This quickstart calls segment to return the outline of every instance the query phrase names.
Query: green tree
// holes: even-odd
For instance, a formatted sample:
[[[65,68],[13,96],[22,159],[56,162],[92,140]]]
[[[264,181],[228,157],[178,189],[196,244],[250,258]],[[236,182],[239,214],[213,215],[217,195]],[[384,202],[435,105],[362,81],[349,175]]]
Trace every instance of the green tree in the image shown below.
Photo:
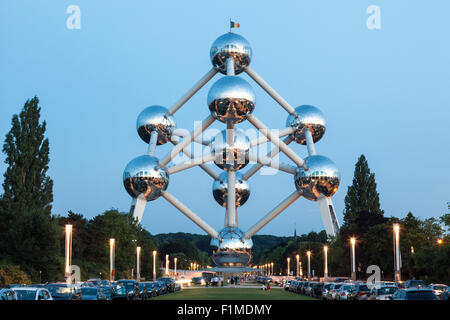
[[[351,228],[353,227],[358,213],[362,211],[366,211],[383,215],[384,213],[380,208],[380,204],[379,195],[377,191],[375,179],[375,174],[371,172],[366,159],[364,155],[361,155],[356,163],[353,181],[352,185],[348,187],[348,191],[345,199],[344,222],[343,226]]]
[[[31,281],[28,275],[17,265],[1,265],[0,268],[0,288],[12,284],[27,284],[27,285],[31,283]]]
[[[45,137],[46,125],[45,120],[40,124],[40,110],[38,97],[27,100],[20,114],[12,116],[12,126],[6,137],[3,147],[3,151],[6,155],[5,161],[8,166],[4,176],[3,187],[4,191],[0,203],[0,253],[4,256],[8,256],[30,274],[33,280],[39,279],[39,271],[42,271],[42,280],[52,280],[60,266],[61,262],[58,256],[58,230],[57,221],[51,215],[53,196],[52,192],[53,182],[47,175],[49,160],[49,141]]]

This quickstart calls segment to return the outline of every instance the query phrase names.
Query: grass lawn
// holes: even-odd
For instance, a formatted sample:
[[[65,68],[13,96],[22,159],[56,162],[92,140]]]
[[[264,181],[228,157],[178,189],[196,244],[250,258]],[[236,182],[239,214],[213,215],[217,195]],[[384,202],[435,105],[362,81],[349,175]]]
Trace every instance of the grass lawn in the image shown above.
[[[191,288],[189,289],[184,289],[178,292],[168,294],[158,297],[152,298],[152,300],[316,300],[313,298],[304,296],[288,292],[283,289],[272,289],[269,293],[258,288]]]

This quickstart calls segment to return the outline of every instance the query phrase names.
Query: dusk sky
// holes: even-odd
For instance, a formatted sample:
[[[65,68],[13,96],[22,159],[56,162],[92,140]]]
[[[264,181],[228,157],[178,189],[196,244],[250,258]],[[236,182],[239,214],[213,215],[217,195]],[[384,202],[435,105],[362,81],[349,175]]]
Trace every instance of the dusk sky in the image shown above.
[[[128,211],[132,200],[123,187],[122,175],[127,162],[147,152],[147,146],[138,136],[135,125],[137,116],[145,107],[156,104],[169,107],[211,68],[209,52],[212,41],[229,30],[229,18],[242,26],[234,31],[249,40],[253,50],[251,66],[294,107],[304,104],[316,105],[324,112],[327,122],[326,134],[316,145],[317,152],[331,158],[337,165],[341,174],[341,185],[333,200],[339,221],[343,222],[344,197],[353,178],[354,165],[361,154],[365,154],[376,177],[382,208],[387,216],[403,217],[410,211],[422,218],[438,217],[445,213],[450,196],[450,125],[450,48],[449,1],[378,0],[316,1],[106,1],[70,0],[36,1],[4,0],[0,3],[0,135],[1,141],[10,129],[12,115],[20,112],[25,101],[37,94],[42,108],[41,118],[47,122],[47,135],[50,141],[50,176],[54,181],[53,213],[63,215],[71,210],[90,218],[111,208]],[[217,230],[224,226],[224,209],[217,204],[212,195],[212,179],[198,167],[172,175],[167,189]],[[291,175],[280,172],[274,175],[256,175],[250,179],[251,195],[246,204],[238,210],[240,226],[246,230],[296,189]],[[295,224],[299,234],[323,229],[317,204],[301,198],[258,233],[292,236]],[[175,232],[204,233],[162,197],[147,204],[142,224],[150,233]],[[210,114],[206,102],[208,90],[222,75],[218,74],[175,114],[178,127],[192,130],[195,121],[201,121]],[[287,113],[246,75],[241,75],[256,91],[255,115],[271,128],[285,128]],[[381,29],[370,30],[365,23],[370,15],[365,11],[371,4],[381,8]],[[67,7],[77,5],[81,10],[81,29],[67,29]],[[306,147],[292,143],[292,149],[304,158],[307,154]],[[156,148],[156,156],[162,158],[171,148],[171,144]],[[4,153],[0,157],[1,182],[6,168]],[[224,130],[224,123],[216,122],[211,127]],[[244,123],[237,126],[246,130],[250,124]]]

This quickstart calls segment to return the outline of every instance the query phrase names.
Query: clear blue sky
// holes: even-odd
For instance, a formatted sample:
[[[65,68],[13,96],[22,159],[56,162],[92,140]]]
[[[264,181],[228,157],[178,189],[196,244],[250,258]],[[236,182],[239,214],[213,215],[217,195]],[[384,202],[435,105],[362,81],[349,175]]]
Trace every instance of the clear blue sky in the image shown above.
[[[39,95],[43,119],[47,120],[51,151],[50,175],[54,181],[54,213],[64,215],[70,210],[92,217],[112,207],[128,212],[131,201],[121,182],[124,167],[133,158],[146,152],[146,146],[139,138],[135,129],[136,117],[144,107],[154,104],[170,106],[210,68],[209,49],[215,38],[228,31],[229,17],[242,25],[236,32],[247,38],[253,49],[252,65],[291,105],[311,104],[320,107],[326,116],[328,124],[325,136],[316,146],[317,150],[335,161],[341,172],[341,186],[333,200],[341,223],[345,195],[353,177],[354,164],[361,153],[365,154],[376,177],[382,205],[386,215],[404,217],[409,210],[423,218],[443,215],[449,200],[450,118],[450,52],[449,1],[373,0],[319,1],[229,1],[222,3],[211,1],[99,1],[76,0],[32,1],[2,0],[0,6],[0,136],[8,132],[12,115],[19,112],[26,99]],[[168,190],[218,230],[223,224],[223,209],[212,199],[212,179],[198,168],[173,175]],[[242,228],[246,229],[294,190],[293,178],[282,172],[274,176],[257,175],[250,180],[252,191],[250,199],[238,212]],[[296,224],[298,233],[323,230],[316,204],[300,199],[264,229],[261,234],[291,235]],[[148,204],[142,223],[152,233],[184,231],[203,232],[161,198]],[[255,114],[270,127],[283,129],[287,113],[251,81],[257,95]],[[191,129],[194,121],[204,119],[209,113],[205,100],[211,82],[176,114],[179,127]],[[71,3],[81,7],[81,30],[66,29],[66,9]],[[381,7],[381,30],[368,30],[366,9],[371,3]],[[293,149],[304,157],[307,148],[294,144]],[[169,149],[165,146],[157,149],[157,156],[163,156]],[[4,157],[1,153],[0,172],[5,172]],[[217,122],[214,127],[223,128],[223,124]]]

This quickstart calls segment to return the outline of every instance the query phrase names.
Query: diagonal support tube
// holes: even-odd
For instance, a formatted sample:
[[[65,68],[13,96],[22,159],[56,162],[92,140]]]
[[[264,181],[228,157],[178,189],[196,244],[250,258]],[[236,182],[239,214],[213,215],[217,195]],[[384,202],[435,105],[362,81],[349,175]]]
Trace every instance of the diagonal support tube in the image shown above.
[[[248,121],[251,123],[264,135],[278,148],[288,157],[299,167],[307,168],[306,167],[304,160],[294,152],[282,141],[275,135],[271,132],[269,128],[264,125],[259,119],[252,114],[249,114],[247,117]]]
[[[154,156],[156,148],[158,137],[158,132],[156,131],[152,131],[150,135],[150,138],[148,146],[148,155],[153,156]]]
[[[253,162],[257,162],[259,164],[263,166],[268,166],[273,168],[279,170],[286,172],[290,174],[295,174],[297,171],[297,167],[287,164],[279,162],[274,162],[271,158],[267,157],[259,157],[255,155],[251,154],[249,156],[249,160]]]
[[[258,146],[259,145],[267,142],[268,141],[267,137],[263,136],[261,136],[255,139],[250,142],[250,147]],[[280,130],[279,133],[278,137],[281,138],[294,133],[295,129],[292,127],[287,127],[287,128]]]
[[[302,195],[301,191],[296,190],[277,206],[247,231],[244,234],[242,238],[244,239],[248,239],[250,238],[266,225],[286,209]]]
[[[198,136],[212,124],[215,120],[215,118],[211,115],[210,115],[202,122],[201,126],[196,127],[191,133],[189,136],[187,136],[179,143],[172,149],[172,151],[167,154],[159,163],[159,167],[164,167],[175,157],[188,145]]]
[[[167,191],[163,191],[162,193],[162,197],[163,197],[192,221],[208,234],[213,238],[215,239],[219,238],[219,233],[215,230],[199,217],[180,201],[177,198]]]
[[[296,113],[294,108],[283,98],[272,88],[270,86],[265,80],[254,71],[251,67],[247,66],[245,70],[246,73],[262,88],[277,102],[290,114],[295,115]]]
[[[264,165],[260,163],[255,163],[243,176],[243,180],[247,180],[252,176],[260,169],[264,166]],[[280,151],[280,149],[276,147],[272,149],[267,155],[268,158],[274,158]],[[288,136],[282,141],[287,145],[288,145],[293,141],[293,137],[292,136]]]
[[[219,180],[219,174],[209,166],[205,164],[200,164],[199,167],[201,168],[209,175],[215,180]],[[193,159],[192,155],[189,149],[188,148],[184,148],[182,151],[186,156],[192,159]],[[176,145],[176,144],[180,142],[180,141],[177,137],[173,137],[172,135],[171,140],[172,144]]]
[[[183,96],[168,110],[167,114],[168,116],[172,115],[186,103],[191,97],[205,85],[208,81],[214,77],[214,76],[218,71],[214,68],[212,68]]]
[[[312,133],[309,129],[306,129],[304,133],[305,135],[306,142],[309,156],[315,155],[317,154],[316,152],[315,145],[313,140]]]
[[[206,163],[214,160],[215,156],[213,153],[208,153],[210,154],[199,156],[201,157],[196,158],[192,158],[186,162],[171,166],[167,168],[167,172],[169,175],[188,169],[198,165]]]

